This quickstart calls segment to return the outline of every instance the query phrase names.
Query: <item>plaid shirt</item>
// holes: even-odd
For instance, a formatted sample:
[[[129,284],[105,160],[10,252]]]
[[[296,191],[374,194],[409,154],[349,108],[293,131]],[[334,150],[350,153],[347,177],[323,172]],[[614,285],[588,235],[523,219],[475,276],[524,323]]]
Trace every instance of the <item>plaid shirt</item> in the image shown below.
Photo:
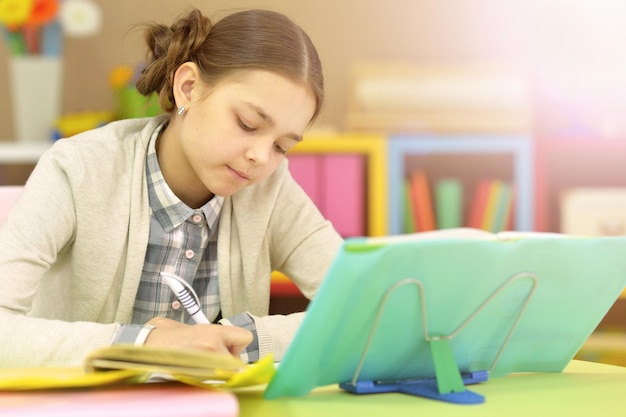
[[[255,339],[242,354],[242,359],[252,362],[259,359],[258,343],[254,321],[246,312],[227,319],[222,319],[220,312],[220,300],[217,273],[217,241],[219,217],[224,198],[216,195],[200,209],[191,209],[175,195],[164,180],[158,161],[156,151],[156,141],[164,125],[160,125],[154,132],[149,143],[146,164],[146,173],[150,206],[152,211],[148,246],[130,325],[121,325],[112,343],[143,343],[150,329],[143,324],[154,317],[164,317],[193,325],[193,320],[171,290],[160,278],[160,272],[175,273],[193,287],[200,299],[202,309],[209,320],[223,324],[240,326],[252,330]]]

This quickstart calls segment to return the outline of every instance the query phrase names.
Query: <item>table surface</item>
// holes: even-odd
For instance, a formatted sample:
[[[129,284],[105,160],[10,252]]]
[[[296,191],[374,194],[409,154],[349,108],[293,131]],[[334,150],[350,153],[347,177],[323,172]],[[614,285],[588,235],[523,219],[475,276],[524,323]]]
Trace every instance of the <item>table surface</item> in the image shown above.
[[[288,416],[292,417],[307,416],[370,416],[374,417],[435,415],[440,416],[523,416],[527,417],[555,415],[572,416],[616,416],[626,414],[626,368],[590,362],[572,361],[563,373],[526,373],[491,379],[486,383],[470,386],[469,389],[485,396],[485,403],[476,405],[457,405],[398,393],[363,395],[356,395],[342,391],[336,385],[318,388],[305,397],[263,400],[261,388],[242,389],[236,393],[240,404],[240,416]]]

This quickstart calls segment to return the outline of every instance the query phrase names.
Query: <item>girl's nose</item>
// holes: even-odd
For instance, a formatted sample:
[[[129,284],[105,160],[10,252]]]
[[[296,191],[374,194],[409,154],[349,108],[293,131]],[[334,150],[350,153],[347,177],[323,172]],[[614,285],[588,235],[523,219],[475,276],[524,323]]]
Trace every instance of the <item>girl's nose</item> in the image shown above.
[[[252,162],[257,165],[262,165],[267,163],[269,159],[273,146],[273,142],[267,143],[268,141],[259,140],[249,146],[246,151],[244,155],[246,159]]]

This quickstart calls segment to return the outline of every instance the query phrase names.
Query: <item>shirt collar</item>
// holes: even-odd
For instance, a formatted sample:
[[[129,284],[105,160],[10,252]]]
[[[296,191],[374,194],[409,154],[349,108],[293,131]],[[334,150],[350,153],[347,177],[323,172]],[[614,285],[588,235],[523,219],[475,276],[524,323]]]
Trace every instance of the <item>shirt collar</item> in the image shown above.
[[[154,215],[161,225],[165,232],[169,232],[183,223],[199,211],[203,212],[210,229],[213,229],[219,218],[224,198],[221,196],[215,196],[204,205],[197,210],[190,208],[176,196],[165,181],[162,174],[158,160],[156,150],[156,143],[160,133],[167,124],[167,120],[157,126],[151,137],[149,142],[146,163],[146,171],[149,199],[150,206]]]

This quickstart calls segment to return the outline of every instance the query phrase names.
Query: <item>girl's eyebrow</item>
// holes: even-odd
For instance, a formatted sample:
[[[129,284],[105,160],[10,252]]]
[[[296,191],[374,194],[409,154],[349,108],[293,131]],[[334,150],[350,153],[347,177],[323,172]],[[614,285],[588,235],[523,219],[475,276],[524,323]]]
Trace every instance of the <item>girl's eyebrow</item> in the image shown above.
[[[255,112],[267,123],[271,126],[275,126],[274,120],[260,107],[253,103],[244,100],[243,104],[248,107]],[[294,133],[290,133],[285,135],[291,139],[299,142],[302,141],[302,136],[298,135]]]

